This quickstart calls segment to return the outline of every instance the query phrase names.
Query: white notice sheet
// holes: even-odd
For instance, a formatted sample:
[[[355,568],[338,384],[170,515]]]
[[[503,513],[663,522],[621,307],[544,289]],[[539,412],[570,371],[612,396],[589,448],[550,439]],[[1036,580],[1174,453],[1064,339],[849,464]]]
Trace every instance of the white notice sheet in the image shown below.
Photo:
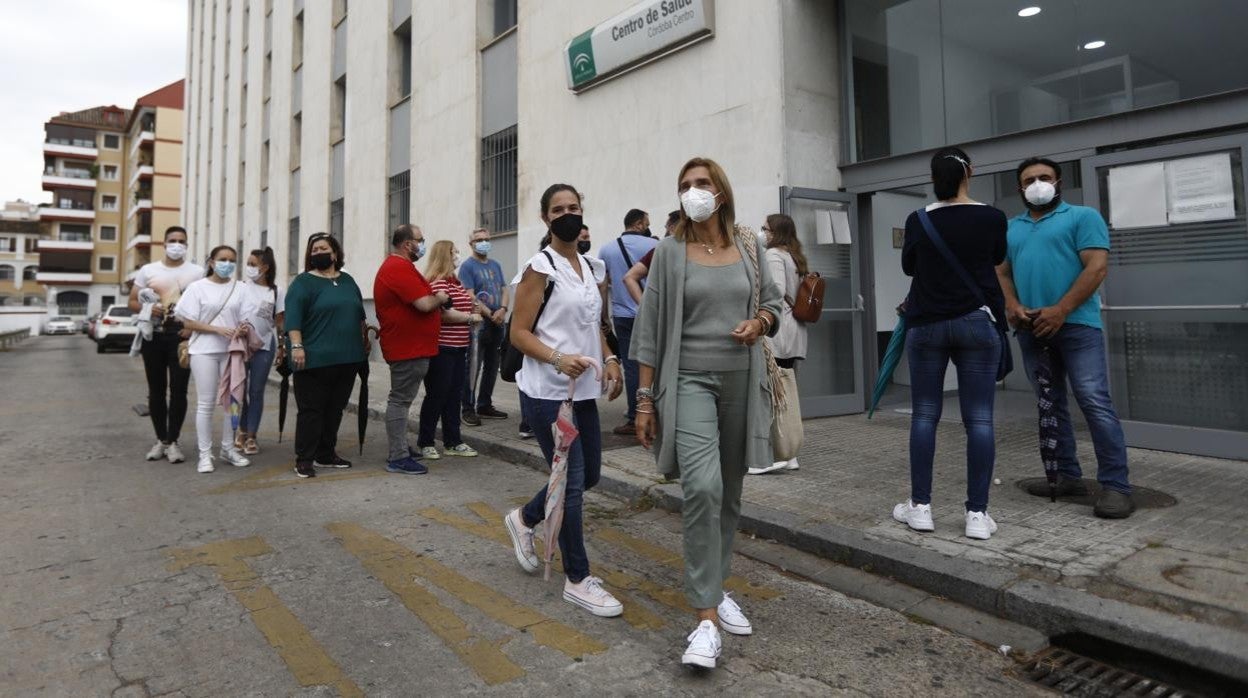
[[[1156,162],[1110,168],[1108,176],[1110,226],[1116,230],[1167,225],[1167,212],[1165,162]]]
[[[1235,219],[1234,194],[1230,154],[1225,152],[1173,160],[1167,163],[1167,182],[1169,194],[1169,222],[1173,224]]]

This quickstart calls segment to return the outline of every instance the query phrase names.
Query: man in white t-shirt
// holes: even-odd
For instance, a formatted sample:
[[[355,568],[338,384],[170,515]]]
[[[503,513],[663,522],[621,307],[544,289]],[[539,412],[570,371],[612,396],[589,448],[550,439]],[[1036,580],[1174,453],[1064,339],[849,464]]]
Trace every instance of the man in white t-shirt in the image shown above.
[[[174,316],[173,309],[186,286],[206,275],[202,266],[184,261],[187,251],[187,231],[179,226],[172,226],[164,232],[164,259],[141,266],[134,280],[129,297],[129,308],[138,313],[143,306],[138,294],[144,289],[154,290],[161,300],[151,305],[153,331],[151,339],[144,340],[141,350],[148,387],[148,406],[157,441],[145,456],[148,461],[166,458],[173,464],[185,459],[177,441],[187,413],[187,392],[191,370],[180,366],[178,359],[178,343],[188,335]]]

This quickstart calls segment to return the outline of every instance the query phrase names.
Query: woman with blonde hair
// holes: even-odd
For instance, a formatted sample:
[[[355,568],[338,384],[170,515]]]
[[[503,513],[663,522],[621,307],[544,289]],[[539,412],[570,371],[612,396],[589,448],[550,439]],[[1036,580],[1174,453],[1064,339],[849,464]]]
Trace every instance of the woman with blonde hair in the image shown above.
[[[444,452],[450,456],[475,457],[479,453],[462,441],[460,401],[466,376],[466,357],[470,341],[470,326],[481,323],[482,317],[478,304],[459,280],[455,270],[460,260],[454,242],[443,240],[434,243],[426,263],[425,276],[435,294],[441,292],[450,297],[450,308],[444,307],[438,338],[439,353],[431,359],[423,381],[426,393],[420,411],[418,447],[424,460],[438,460],[442,455],[435,446],[435,429],[441,420]]]
[[[681,168],[677,181],[682,213],[672,237],[663,240],[656,249],[634,329],[633,341],[639,366],[636,430],[643,447],[654,445],[659,472],[681,481],[686,597],[699,622],[681,659],[684,664],[713,669],[721,649],[720,628],[737,635],[752,634],[752,626],[740,608],[722,589],[730,571],[733,540],[738,522],[743,481],[748,463],[771,462],[770,432],[774,400],[779,400],[778,378],[759,338],[775,334],[781,310],[781,295],[771,280],[761,244],[752,230],[736,224],[733,191],[721,167],[711,159],[693,158]]]

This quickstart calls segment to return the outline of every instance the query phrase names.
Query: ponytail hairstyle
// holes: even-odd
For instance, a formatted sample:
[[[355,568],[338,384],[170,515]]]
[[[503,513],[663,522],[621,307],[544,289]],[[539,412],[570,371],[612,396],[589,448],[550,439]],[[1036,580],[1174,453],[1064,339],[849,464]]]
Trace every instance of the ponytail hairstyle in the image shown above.
[[[267,246],[262,249],[253,249],[249,255],[258,259],[267,269],[263,276],[264,281],[266,286],[275,288],[276,270],[276,266],[275,257],[271,247]]]
[[[969,157],[962,149],[955,147],[946,147],[937,151],[933,156],[931,162],[931,174],[936,200],[948,200],[956,197],[961,183],[964,179],[969,179],[971,171],[971,161]]]
[[[797,235],[795,224],[790,216],[783,214],[772,214],[765,218],[769,233],[766,248],[778,248],[788,252],[793,259],[798,276],[805,276],[808,272],[808,263]]]
[[[213,263],[217,254],[224,250],[228,250],[234,253],[237,258],[237,251],[231,245],[220,245],[212,248],[207,258],[205,278],[213,277],[214,271],[214,267]]]

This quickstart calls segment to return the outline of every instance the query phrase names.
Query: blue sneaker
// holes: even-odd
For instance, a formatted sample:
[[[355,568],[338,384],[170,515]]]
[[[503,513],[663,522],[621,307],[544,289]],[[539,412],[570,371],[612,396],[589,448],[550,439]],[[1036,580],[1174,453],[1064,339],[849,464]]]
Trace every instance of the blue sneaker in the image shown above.
[[[391,461],[387,463],[386,470],[391,473],[410,474],[424,474],[428,472],[427,468],[420,462],[410,457],[406,457],[397,461]]]

